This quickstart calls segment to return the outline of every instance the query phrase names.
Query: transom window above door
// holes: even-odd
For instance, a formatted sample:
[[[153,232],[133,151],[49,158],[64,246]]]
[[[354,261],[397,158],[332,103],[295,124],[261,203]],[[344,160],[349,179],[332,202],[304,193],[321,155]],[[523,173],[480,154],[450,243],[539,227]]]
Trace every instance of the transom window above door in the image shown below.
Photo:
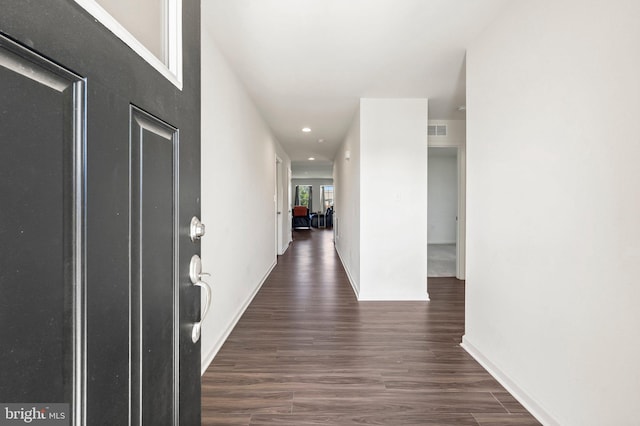
[[[182,0],[74,0],[82,7],[162,74],[178,88],[182,90]]]

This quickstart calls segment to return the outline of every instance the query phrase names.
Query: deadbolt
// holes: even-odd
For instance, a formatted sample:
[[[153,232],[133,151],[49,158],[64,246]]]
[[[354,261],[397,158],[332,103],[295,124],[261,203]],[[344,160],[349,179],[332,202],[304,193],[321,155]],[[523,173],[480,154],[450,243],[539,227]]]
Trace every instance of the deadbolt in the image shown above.
[[[190,226],[190,237],[193,242],[194,242],[200,239],[205,235],[205,225],[195,216],[194,216],[191,221]]]

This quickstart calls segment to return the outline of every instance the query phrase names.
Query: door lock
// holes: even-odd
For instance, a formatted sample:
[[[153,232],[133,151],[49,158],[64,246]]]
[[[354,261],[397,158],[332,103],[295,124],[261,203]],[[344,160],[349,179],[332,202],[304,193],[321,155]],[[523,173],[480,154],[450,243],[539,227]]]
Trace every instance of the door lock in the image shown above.
[[[193,242],[201,239],[205,234],[205,225],[195,216],[191,219],[190,228],[190,237]]]

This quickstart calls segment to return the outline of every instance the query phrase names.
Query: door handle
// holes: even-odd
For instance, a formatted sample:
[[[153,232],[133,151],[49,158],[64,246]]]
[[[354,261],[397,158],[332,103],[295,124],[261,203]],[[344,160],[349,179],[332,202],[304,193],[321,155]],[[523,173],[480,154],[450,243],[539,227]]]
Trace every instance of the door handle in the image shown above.
[[[212,292],[209,284],[202,280],[202,276],[209,276],[210,274],[202,272],[202,264],[199,255],[195,255],[191,258],[189,274],[190,279],[193,285],[205,290],[205,305],[201,315],[200,321],[194,323],[192,330],[192,342],[195,343],[200,339],[201,333],[201,327],[208,313],[211,304]]]

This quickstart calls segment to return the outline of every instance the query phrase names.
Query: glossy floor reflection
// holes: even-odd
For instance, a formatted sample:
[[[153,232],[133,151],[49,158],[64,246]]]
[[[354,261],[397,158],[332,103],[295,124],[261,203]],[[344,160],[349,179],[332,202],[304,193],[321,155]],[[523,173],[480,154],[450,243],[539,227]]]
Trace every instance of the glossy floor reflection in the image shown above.
[[[449,278],[429,279],[430,302],[357,302],[334,248],[332,230],[302,230],[294,232],[294,241],[269,277],[204,375],[202,388],[203,424],[210,425],[462,425],[539,425],[534,418],[458,345],[464,330],[464,282]]]

